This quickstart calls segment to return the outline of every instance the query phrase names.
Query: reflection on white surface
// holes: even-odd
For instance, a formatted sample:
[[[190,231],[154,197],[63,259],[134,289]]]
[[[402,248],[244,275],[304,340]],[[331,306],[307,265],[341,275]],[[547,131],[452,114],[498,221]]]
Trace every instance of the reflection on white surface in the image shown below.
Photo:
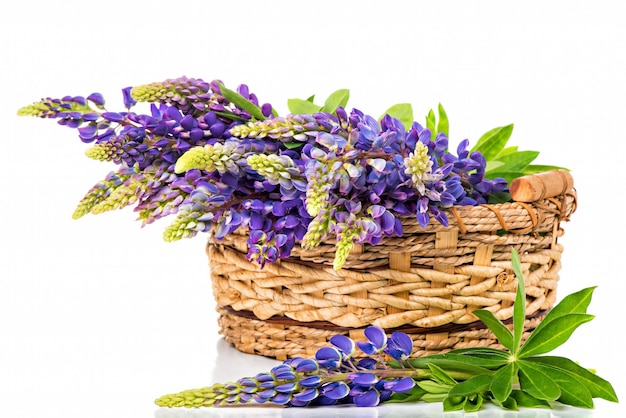
[[[414,403],[412,404],[386,404],[371,408],[361,408],[347,405],[334,407],[288,408],[270,405],[246,405],[230,407],[199,408],[195,409],[181,408],[160,408],[155,411],[155,418],[181,418],[238,417],[242,418],[253,417],[322,418],[330,417],[393,418],[409,417],[414,418],[460,418],[468,416],[486,418],[542,418],[569,417],[584,418],[608,416],[601,414],[594,414],[599,410],[590,410],[566,407],[559,407],[551,410],[545,409],[524,409],[520,411],[506,411],[491,405],[487,405],[484,410],[469,415],[462,412],[449,412],[444,414],[441,403]],[[237,350],[220,338],[216,341],[215,352],[215,366],[211,375],[212,379],[210,383],[233,381],[246,376],[251,376],[259,372],[267,371],[281,362],[268,358],[242,353]]]
[[[422,403],[418,404],[391,404],[368,408],[362,408],[351,406],[306,408],[258,407],[247,406],[193,409],[160,409],[155,412],[155,418],[183,418],[234,417],[244,418],[253,417],[317,418],[339,417],[372,418],[459,418],[467,417],[494,418],[589,418],[594,416],[593,411],[575,408],[561,408],[552,410],[540,409],[525,409],[518,411],[508,411],[502,410],[492,405],[488,405],[485,409],[475,413],[451,412],[443,413],[441,403]]]

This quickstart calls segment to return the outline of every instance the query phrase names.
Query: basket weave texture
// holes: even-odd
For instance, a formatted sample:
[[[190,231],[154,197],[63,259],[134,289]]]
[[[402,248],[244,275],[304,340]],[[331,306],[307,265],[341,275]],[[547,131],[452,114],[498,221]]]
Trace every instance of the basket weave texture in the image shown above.
[[[556,240],[564,234],[561,225],[576,210],[576,194],[573,189],[557,196],[527,203],[517,202],[447,209],[449,226],[445,227],[433,221],[423,229],[413,217],[402,219],[404,236],[384,239],[381,244],[356,246],[342,269],[334,271],[335,242],[331,239],[313,250],[306,250],[296,247],[289,258],[260,268],[246,259],[247,246],[245,234],[229,236],[220,241],[209,239],[207,251],[221,334],[240,351],[280,359],[311,355],[335,334],[343,334],[357,340],[363,339],[363,329],[370,325],[378,325],[387,331],[402,330],[414,340],[414,356],[445,352],[451,349],[480,346],[499,347],[497,340],[471,312],[477,309],[488,309],[506,323],[512,319],[517,282],[511,263],[511,248],[515,248],[520,255],[526,285],[527,305],[526,335],[532,331],[554,304],[563,248]]]

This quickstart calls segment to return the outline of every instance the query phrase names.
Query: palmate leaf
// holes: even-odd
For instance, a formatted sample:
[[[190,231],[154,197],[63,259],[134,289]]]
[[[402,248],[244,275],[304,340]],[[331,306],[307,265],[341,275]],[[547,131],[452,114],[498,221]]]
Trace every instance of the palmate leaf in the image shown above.
[[[492,377],[487,375],[477,375],[463,382],[459,383],[452,388],[449,392],[449,396],[460,397],[466,397],[485,392],[489,390],[492,382]]]
[[[596,288],[594,285],[593,287],[589,287],[568,295],[561,300],[545,317],[536,328],[533,334],[539,334],[543,328],[553,320],[562,316],[573,313],[580,313],[584,314],[587,313],[587,309],[591,301],[593,293]]]
[[[591,392],[586,385],[584,380],[580,380],[577,375],[568,371],[539,362],[533,363],[541,372],[550,377],[555,384],[559,387],[561,393],[557,400],[564,404],[577,407],[589,408],[593,408],[593,400]],[[527,367],[532,362],[529,360],[523,360],[519,363],[525,362]]]
[[[517,366],[516,362],[512,362],[501,368],[492,376],[492,380],[490,386],[490,390],[494,397],[497,401],[504,402],[508,398],[512,390],[513,382],[514,379],[517,374]]]
[[[613,387],[609,382],[569,359],[557,356],[538,356],[524,359],[525,362],[531,362],[538,363],[565,371],[575,375],[577,380],[584,384],[593,398],[601,398],[613,402],[618,402],[618,398]]]
[[[472,313],[477,316],[489,329],[496,337],[500,343],[502,345],[511,351],[515,351],[515,346],[513,334],[511,332],[491,311],[485,310],[476,310]]]
[[[535,398],[531,395],[526,392],[519,390],[514,389],[511,393],[510,398],[514,399],[518,406],[523,407],[531,408],[538,407],[550,408],[550,404],[544,400]]]
[[[517,362],[519,367],[519,383],[522,390],[537,399],[549,401],[553,401],[559,398],[561,391],[552,378],[542,371],[542,368],[531,362],[521,360]]]
[[[523,358],[547,353],[558,347],[568,340],[574,331],[581,325],[592,320],[595,316],[586,314],[573,313],[558,317],[547,324],[537,333],[533,332],[522,347],[518,354],[518,358]]]

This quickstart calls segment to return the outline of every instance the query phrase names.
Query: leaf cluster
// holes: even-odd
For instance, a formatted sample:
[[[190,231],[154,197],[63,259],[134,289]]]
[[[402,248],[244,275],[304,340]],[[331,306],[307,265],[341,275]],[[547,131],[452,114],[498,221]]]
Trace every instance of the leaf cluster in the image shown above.
[[[611,384],[588,369],[567,358],[549,355],[545,355],[565,343],[578,327],[594,318],[586,312],[595,287],[589,287],[567,296],[547,314],[543,320],[522,344],[525,316],[525,287],[518,254],[512,250],[512,264],[518,280],[512,330],[495,317],[491,311],[479,310],[473,312],[494,334],[505,349],[483,348],[473,348],[454,350],[448,353],[409,360],[410,366],[427,371],[420,378],[428,379],[428,383],[419,383],[410,393],[394,395],[394,402],[427,401],[442,401],[445,411],[462,410],[470,412],[479,409],[484,402],[491,402],[505,409],[516,410],[520,407],[551,407],[554,402],[576,407],[593,408],[593,397],[615,402],[619,401]]]
[[[539,151],[521,150],[516,146],[507,146],[509,140],[512,134],[514,126],[513,124],[503,126],[494,128],[483,134],[475,144],[471,150],[472,152],[477,151],[481,152],[487,161],[487,168],[485,176],[489,178],[500,177],[505,178],[509,183],[516,178],[523,176],[551,170],[563,169],[567,168],[551,165],[544,165],[532,164],[539,155]]]

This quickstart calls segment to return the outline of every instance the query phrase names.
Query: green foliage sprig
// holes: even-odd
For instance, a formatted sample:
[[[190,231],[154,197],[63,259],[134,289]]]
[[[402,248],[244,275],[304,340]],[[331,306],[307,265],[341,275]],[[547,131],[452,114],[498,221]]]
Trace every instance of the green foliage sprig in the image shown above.
[[[556,402],[576,407],[593,408],[593,397],[615,402],[619,401],[611,384],[588,369],[567,358],[545,355],[565,343],[579,326],[592,320],[595,317],[586,313],[595,287],[590,287],[569,295],[552,309],[522,344],[526,313],[525,300],[525,286],[518,253],[512,250],[512,265],[518,281],[514,310],[512,331],[487,310],[477,310],[473,312],[495,335],[505,350],[489,348],[471,348],[454,350],[448,353],[408,360],[408,364],[417,369],[430,370],[428,383],[420,384],[407,393],[395,394],[390,401],[407,402],[419,400],[442,400],[445,411],[462,410],[469,412],[478,410],[484,402],[489,401],[503,408],[515,410],[519,407],[551,407],[551,403]],[[453,378],[454,373],[466,374],[463,380]]]

